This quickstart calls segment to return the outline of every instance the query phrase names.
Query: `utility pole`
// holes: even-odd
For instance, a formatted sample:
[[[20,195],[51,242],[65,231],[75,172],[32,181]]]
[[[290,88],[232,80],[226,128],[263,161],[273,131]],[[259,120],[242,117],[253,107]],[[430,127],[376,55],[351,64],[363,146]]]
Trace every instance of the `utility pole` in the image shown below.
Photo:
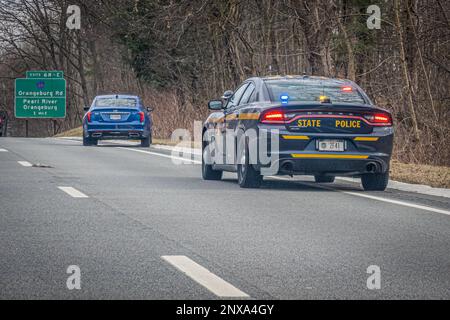
[[[3,94],[2,92],[3,98],[3,103],[4,114],[2,114],[3,112],[0,112],[0,117],[4,118],[3,119],[3,121],[2,136],[7,136],[8,128],[8,118],[7,105],[7,101],[6,86],[4,82],[2,82],[2,88]]]

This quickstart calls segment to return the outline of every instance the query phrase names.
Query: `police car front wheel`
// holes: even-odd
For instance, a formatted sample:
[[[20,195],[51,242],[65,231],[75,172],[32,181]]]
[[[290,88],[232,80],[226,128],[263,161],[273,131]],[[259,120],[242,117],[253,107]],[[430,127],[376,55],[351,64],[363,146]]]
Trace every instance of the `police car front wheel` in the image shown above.
[[[203,150],[202,155],[202,176],[204,180],[221,180],[223,173],[223,171],[218,170],[214,170],[211,164],[211,155],[210,155],[207,147],[206,146]]]

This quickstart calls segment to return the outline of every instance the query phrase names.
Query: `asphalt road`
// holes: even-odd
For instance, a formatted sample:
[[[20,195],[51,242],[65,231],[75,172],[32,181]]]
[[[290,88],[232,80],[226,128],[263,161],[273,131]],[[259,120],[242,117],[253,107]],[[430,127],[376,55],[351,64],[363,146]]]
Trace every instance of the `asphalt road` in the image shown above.
[[[391,190],[384,192],[363,192],[358,185],[347,182],[339,182],[327,186],[313,183],[301,178],[267,178],[261,190],[239,189],[234,174],[226,174],[223,181],[202,181],[199,164],[174,164],[168,151],[153,148],[147,149],[104,143],[97,147],[83,147],[79,141],[52,139],[0,138],[0,299],[217,299],[232,296],[249,299],[407,299],[450,298],[450,199]],[[81,273],[81,290],[68,290],[66,269],[71,265],[79,266]],[[379,266],[381,273],[381,289],[367,289],[367,268],[371,265]],[[65,192],[60,187],[74,187]]]

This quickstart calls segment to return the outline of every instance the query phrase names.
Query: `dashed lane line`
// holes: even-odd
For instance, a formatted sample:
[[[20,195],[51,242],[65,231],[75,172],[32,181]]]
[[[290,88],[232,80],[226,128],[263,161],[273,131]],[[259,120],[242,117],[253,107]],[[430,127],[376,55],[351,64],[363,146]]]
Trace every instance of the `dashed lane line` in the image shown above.
[[[25,167],[32,167],[32,164],[27,161],[18,161],[19,164]]]
[[[161,258],[210,291],[219,297],[226,298],[247,298],[250,296],[211,272],[186,256],[162,256]]]
[[[59,186],[58,188],[74,198],[88,198],[88,196],[83,193],[72,187]]]

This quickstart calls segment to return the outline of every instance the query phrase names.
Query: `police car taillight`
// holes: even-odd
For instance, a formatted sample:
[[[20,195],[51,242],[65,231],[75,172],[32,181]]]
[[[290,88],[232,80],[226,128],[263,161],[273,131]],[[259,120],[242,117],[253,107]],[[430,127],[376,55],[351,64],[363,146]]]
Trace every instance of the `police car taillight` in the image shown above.
[[[263,113],[260,119],[261,124],[262,123],[271,124],[280,124],[284,123],[285,117],[285,115],[283,111],[278,109],[273,109],[275,110],[269,110]]]
[[[139,112],[140,122],[143,123],[145,119],[145,117],[144,112]]]
[[[87,112],[86,115],[88,123],[89,122],[91,122],[91,116],[92,116],[91,112]]]
[[[392,118],[390,114],[386,113],[376,113],[372,114],[368,114],[364,115],[364,118],[368,120],[371,124],[378,126],[391,126],[392,124]]]

